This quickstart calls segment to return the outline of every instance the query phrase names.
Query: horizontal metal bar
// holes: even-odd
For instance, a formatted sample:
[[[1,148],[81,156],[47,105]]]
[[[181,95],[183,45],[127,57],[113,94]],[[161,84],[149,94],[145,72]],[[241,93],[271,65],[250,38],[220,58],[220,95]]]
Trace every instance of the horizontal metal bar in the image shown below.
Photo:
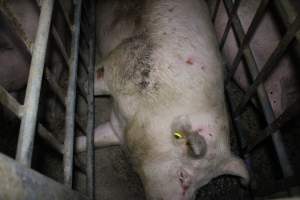
[[[72,188],[73,178],[73,168],[74,146],[75,128],[74,124],[75,120],[75,114],[76,92],[77,73],[78,63],[79,45],[80,31],[81,11],[82,5],[82,1],[78,0],[75,4],[74,13],[74,26],[72,35],[71,52],[70,60],[71,66],[69,73],[68,92],[67,90],[66,106],[65,129],[64,155],[64,179],[65,183],[68,187]]]
[[[277,154],[280,166],[285,177],[293,176],[294,172],[287,156],[284,144],[283,145],[280,131],[277,131],[272,135],[272,139],[276,153]],[[269,125],[275,118],[271,105],[269,101],[268,96],[262,84],[257,89],[258,98],[260,103],[266,120]],[[252,80],[254,80],[258,73],[258,68],[253,55],[252,51],[247,44],[244,51],[244,55],[245,61],[250,73]],[[233,20],[233,29],[237,40],[240,45],[245,35],[242,25],[238,17],[236,15]],[[224,4],[227,12],[231,11],[232,5],[232,0],[224,0]]]
[[[0,184],[0,199],[14,199],[31,200],[35,199],[52,200],[87,200],[88,198],[82,195],[75,191],[69,189],[63,185],[52,180],[38,173],[19,164],[10,158],[7,157],[0,153],[0,175],[1,179]]]
[[[225,30],[223,34],[222,38],[220,42],[220,49],[223,49],[225,43],[230,29],[232,24],[232,20],[235,15],[237,15],[237,11],[239,7],[241,0],[236,0],[234,3],[232,10],[231,10],[229,15],[228,17],[228,21],[226,25]]]
[[[276,66],[276,64],[284,54],[287,49],[289,45],[295,37],[295,35],[300,28],[300,14],[295,20],[293,24],[292,23],[288,29],[288,30],[271,55],[256,78],[253,83],[248,90],[242,100],[242,101],[237,108],[235,112],[235,116],[236,116],[240,115],[243,110],[245,110],[245,108],[249,100],[255,93],[257,88],[270,74]]]
[[[33,148],[33,144],[35,132],[40,93],[44,68],[46,52],[51,22],[54,3],[54,0],[43,1],[35,42],[32,57],[29,75],[26,92],[25,98],[24,109],[24,113],[21,121],[19,139],[17,148],[16,159],[23,164],[27,166],[31,166],[31,161]]]
[[[269,0],[262,0],[258,8],[252,21],[246,34],[242,41],[237,54],[230,69],[229,68],[229,73],[228,73],[226,82],[228,83],[228,82],[234,75],[238,67],[243,55],[245,47],[249,45],[249,43],[253,36],[256,30],[264,15],[269,3]]]
[[[296,101],[290,106],[276,119],[266,128],[259,134],[257,135],[259,136],[252,141],[249,141],[249,143],[245,152],[243,153],[249,153],[253,150],[260,144],[264,141],[272,134],[277,130],[283,126],[288,122],[295,117],[300,115],[300,99],[299,99]]]
[[[23,114],[23,106],[20,105],[14,97],[12,97],[0,84],[0,103],[6,107],[11,111],[16,114],[19,118],[21,118]]]

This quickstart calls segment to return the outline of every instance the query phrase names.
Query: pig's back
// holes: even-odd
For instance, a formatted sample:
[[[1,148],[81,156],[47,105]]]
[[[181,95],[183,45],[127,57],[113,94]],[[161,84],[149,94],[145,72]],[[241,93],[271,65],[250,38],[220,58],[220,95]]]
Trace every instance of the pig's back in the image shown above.
[[[204,2],[195,0],[155,0],[153,1],[143,1],[143,11],[139,19],[139,23],[127,27],[131,30],[124,31],[123,39],[110,54],[113,61],[107,64],[107,83],[115,99],[117,100],[119,109],[126,115],[130,115],[141,110],[161,111],[163,106],[170,109],[190,112],[210,110],[221,110],[223,113],[223,75],[221,57],[217,48],[217,43],[214,31],[210,21],[207,7]],[[125,20],[121,23],[134,23]]]

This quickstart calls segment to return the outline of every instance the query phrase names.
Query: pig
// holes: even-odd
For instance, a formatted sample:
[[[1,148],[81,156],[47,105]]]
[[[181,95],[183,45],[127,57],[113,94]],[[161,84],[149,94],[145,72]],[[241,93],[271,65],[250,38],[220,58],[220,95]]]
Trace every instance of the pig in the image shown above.
[[[197,0],[103,0],[97,2],[97,19],[98,57],[95,72],[95,95],[111,94],[113,101],[113,106],[110,121],[97,127],[95,133],[95,145],[115,144],[119,143],[124,147],[124,151],[128,154],[134,168],[141,178],[148,200],[186,200],[195,199],[197,189],[203,186],[216,177],[227,174],[240,177],[244,184],[250,179],[247,170],[242,160],[231,153],[229,141],[229,121],[224,94],[223,62],[219,51],[216,37],[205,0]],[[80,137],[77,141],[77,147],[83,149],[85,139]]]

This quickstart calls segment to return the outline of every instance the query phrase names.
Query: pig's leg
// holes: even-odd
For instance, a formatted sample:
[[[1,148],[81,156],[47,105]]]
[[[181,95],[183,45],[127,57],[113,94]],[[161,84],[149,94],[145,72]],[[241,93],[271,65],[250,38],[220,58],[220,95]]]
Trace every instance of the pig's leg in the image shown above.
[[[113,130],[110,122],[107,122],[100,125],[95,129],[94,136],[94,144],[95,148],[100,147],[104,147],[118,145],[120,144],[119,138],[116,135]],[[86,136],[78,136],[76,140],[76,152],[81,152],[86,151]]]

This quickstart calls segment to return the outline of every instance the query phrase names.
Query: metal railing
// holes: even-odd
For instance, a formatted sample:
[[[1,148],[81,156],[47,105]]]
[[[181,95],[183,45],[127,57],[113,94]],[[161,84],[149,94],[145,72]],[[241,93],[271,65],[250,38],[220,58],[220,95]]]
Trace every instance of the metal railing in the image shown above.
[[[0,168],[6,175],[13,179],[1,179],[0,188],[0,196],[11,198],[18,197],[17,194],[4,185],[12,185],[18,181],[23,183],[18,187],[13,189],[16,191],[21,191],[26,195],[19,198],[26,199],[87,199],[87,197],[72,190],[73,186],[73,164],[87,175],[87,193],[88,199],[94,199],[94,151],[93,142],[94,120],[94,76],[95,54],[95,3],[93,0],[87,1],[76,0],[74,8],[74,20],[72,24],[65,9],[61,0],[51,0],[35,1],[40,8],[40,17],[33,48],[31,46],[32,42],[28,39],[17,18],[16,18],[5,0],[0,2],[0,11],[9,23],[12,29],[23,43],[28,54],[32,55],[24,105],[22,105],[0,85],[0,103],[14,113],[21,121],[20,131],[16,157],[16,162],[0,154]],[[63,144],[44,126],[39,122],[37,116],[39,105],[43,74],[46,81],[57,98],[60,104],[64,106],[66,114],[65,121],[65,142]],[[44,139],[49,146],[64,156],[64,174],[65,186],[64,186],[29,169],[31,165],[35,134],[36,132],[40,137]],[[61,55],[67,67],[69,75],[67,95],[65,99],[65,92],[49,69],[49,66],[45,66],[45,57],[47,50],[47,45],[51,33],[58,50]],[[67,29],[72,34],[71,51],[71,55],[69,56],[55,25],[52,21],[54,4],[57,4],[67,25]],[[74,147],[76,126],[81,132],[87,136],[87,150],[86,169],[75,155]],[[76,101],[77,90],[87,104],[87,126],[85,127],[80,118],[76,113],[75,103]],[[78,83],[77,77],[79,62],[87,73],[88,91],[85,91],[82,85]],[[84,55],[79,46],[79,42],[83,38],[87,41],[88,53],[89,58],[87,63]],[[84,26],[86,34],[81,37],[81,24],[83,24],[82,16],[86,17]],[[83,10],[90,12],[83,15]],[[32,180],[27,183],[21,180]],[[48,188],[43,188],[46,184]],[[84,6],[85,9],[80,9]]]
[[[281,182],[285,182],[289,179],[289,187],[300,185],[299,180],[296,182],[296,175],[288,157],[285,147],[283,143],[280,128],[296,116],[300,114],[299,106],[300,100],[298,99],[283,112],[279,117],[275,118],[274,112],[263,84],[274,69],[292,41],[296,41],[294,48],[295,53],[300,59],[300,14],[293,10],[289,0],[276,0],[272,1],[266,0],[261,0],[254,16],[246,33],[244,30],[237,12],[240,4],[239,0],[234,1],[230,0],[222,0],[228,16],[228,20],[222,37],[219,46],[222,51],[230,29],[232,28],[235,37],[238,43],[238,51],[231,65],[227,64],[226,90],[229,83],[234,81],[233,76],[234,76],[241,61],[244,57],[246,71],[249,71],[252,82],[250,86],[246,91],[242,98],[241,102],[235,107],[231,98],[227,98],[230,106],[235,129],[241,146],[241,154],[246,160],[249,159],[249,154],[260,144],[271,136],[272,141],[284,178]],[[286,31],[275,49],[260,71],[258,67],[251,48],[249,44],[267,9],[271,2],[275,4],[276,11],[285,25]],[[243,133],[245,129],[242,126],[240,119],[250,101],[256,93],[261,106],[264,117],[268,125],[256,138],[249,141],[245,144],[243,140]],[[211,8],[211,13],[212,21],[215,22],[221,0],[215,0]],[[281,184],[283,190],[287,189],[293,196],[293,191]],[[275,182],[271,184],[275,189]]]

